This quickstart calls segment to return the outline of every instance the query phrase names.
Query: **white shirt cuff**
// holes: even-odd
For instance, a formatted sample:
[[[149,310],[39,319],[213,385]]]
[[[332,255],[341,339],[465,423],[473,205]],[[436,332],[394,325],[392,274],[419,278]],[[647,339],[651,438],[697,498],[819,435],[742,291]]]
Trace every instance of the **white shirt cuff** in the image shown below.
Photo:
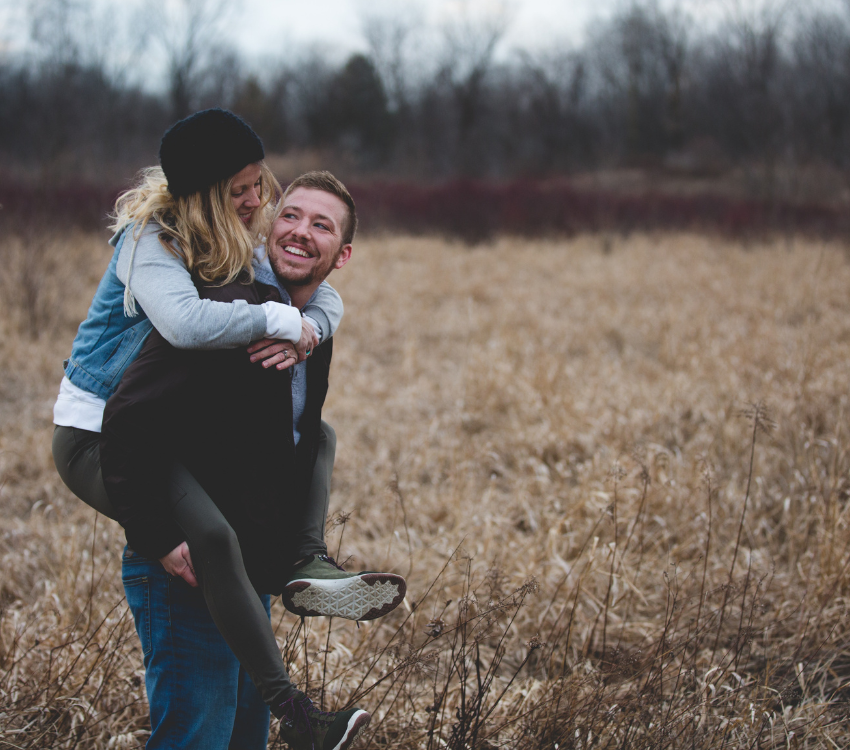
[[[267,338],[296,342],[300,340],[302,328],[300,311],[296,307],[270,301],[262,304],[266,317],[266,330],[265,334]]]

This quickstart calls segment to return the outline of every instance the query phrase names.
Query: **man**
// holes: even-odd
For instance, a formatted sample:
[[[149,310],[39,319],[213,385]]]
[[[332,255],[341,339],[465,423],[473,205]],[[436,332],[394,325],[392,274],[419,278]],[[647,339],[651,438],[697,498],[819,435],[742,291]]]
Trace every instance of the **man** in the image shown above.
[[[104,481],[116,508],[130,518],[165,478],[163,456],[176,455],[215,501],[216,508],[184,508],[180,500],[173,508],[175,520],[193,527],[212,526],[212,545],[189,538],[194,554],[208,570],[218,565],[225,579],[242,562],[256,591],[284,592],[284,603],[300,614],[332,614],[359,620],[379,616],[398,605],[405,592],[402,578],[386,574],[346,574],[322,554],[303,557],[291,531],[317,525],[316,520],[303,518],[303,498],[315,461],[333,340],[317,348],[306,362],[292,367],[292,384],[280,385],[287,373],[252,365],[232,352],[187,352],[173,349],[154,334],[106,407],[101,448]],[[267,741],[268,713],[251,682],[220,634],[225,631],[242,664],[254,662],[253,676],[282,721],[281,734],[294,746],[347,748],[368,720],[368,713],[353,709],[340,715],[321,714],[293,688],[284,672],[278,683],[263,679],[266,663],[279,656],[274,640],[265,645],[242,641],[226,615],[213,622],[204,599],[182,581],[165,574],[159,564],[129,551],[124,558],[124,583],[144,652],[153,731],[149,748],[262,748]],[[311,173],[296,180],[285,193],[268,242],[272,273],[257,268],[257,285],[199,286],[202,296],[224,300],[239,298],[258,305],[271,289],[262,282],[271,282],[299,308],[304,306],[327,275],[349,262],[356,225],[355,205],[344,186],[329,173]],[[224,615],[247,607],[270,606],[266,595],[258,606],[254,592],[229,592]],[[251,348],[253,355],[267,355],[270,342],[260,342]],[[284,345],[285,359],[297,357]],[[170,420],[168,431],[162,431],[163,419]],[[309,738],[297,731],[310,726]],[[276,689],[286,700],[273,699]]]

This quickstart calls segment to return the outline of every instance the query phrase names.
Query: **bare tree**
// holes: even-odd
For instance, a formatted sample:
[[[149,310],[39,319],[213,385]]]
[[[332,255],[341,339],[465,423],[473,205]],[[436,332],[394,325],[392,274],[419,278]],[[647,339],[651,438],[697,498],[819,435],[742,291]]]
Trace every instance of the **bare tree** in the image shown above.
[[[583,50],[557,50],[552,52],[520,55],[520,67],[516,73],[515,84],[509,92],[510,102],[506,101],[503,109],[517,112],[517,118],[508,137],[512,146],[513,158],[518,168],[529,168],[544,173],[569,171],[578,166],[593,163],[593,141],[588,83],[588,62]]]
[[[361,20],[362,33],[369,47],[369,56],[382,80],[391,111],[403,113],[409,110],[411,98],[413,94],[414,60],[421,63],[421,57],[416,54],[421,52],[422,33],[424,24],[421,9],[417,4],[404,7],[404,12],[391,15],[378,15],[371,13],[364,15]]]
[[[158,0],[155,32],[165,53],[168,87],[172,118],[177,119],[187,116],[196,107],[205,69],[209,69],[210,54],[220,47],[221,37],[225,22],[233,6],[225,0]]]
[[[680,146],[683,134],[682,90],[688,53],[687,24],[679,11],[663,12],[655,2],[641,4],[634,2],[626,6],[607,23],[597,27],[591,38],[589,46],[593,51],[596,72],[611,123],[606,130],[616,129],[612,139],[621,145],[629,158],[663,154],[668,149]]]
[[[480,171],[481,159],[476,149],[470,147],[472,135],[481,118],[487,76],[493,68],[494,56],[498,46],[509,26],[512,14],[512,6],[504,2],[494,4],[484,16],[472,15],[468,2],[462,2],[455,20],[445,24],[442,30],[443,42],[442,62],[437,77],[439,83],[448,88],[456,117],[456,140],[457,162],[464,173],[473,174]]]
[[[31,39],[40,60],[60,64],[80,63],[87,52],[80,37],[81,28],[86,28],[85,18],[90,12],[90,4],[74,0],[29,0],[26,7],[29,21]]]
[[[116,141],[109,134],[117,134],[114,116],[128,90],[125,59],[120,53],[133,45],[112,8],[99,6],[88,0],[28,0],[22,11],[28,30],[28,46],[24,64],[8,81],[6,96],[10,106],[18,102],[26,112],[26,127],[18,130],[13,149],[24,159],[35,155],[42,180],[49,181],[80,173],[85,167],[105,158]],[[2,124],[4,132],[15,131],[14,117]]]
[[[446,24],[427,22],[424,3],[393,10],[389,0],[362,16],[362,30],[369,52],[338,61],[317,49],[313,54],[293,55],[252,72],[238,49],[226,45],[225,25],[233,7],[224,0],[125,0],[121,5],[94,0],[1,0],[28,46],[6,48],[0,58],[0,166],[51,179],[87,174],[100,176],[111,159],[118,177],[154,158],[159,137],[165,125],[201,106],[224,105],[246,116],[273,150],[304,149],[352,169],[418,177],[546,175],[632,163],[670,164],[677,154],[679,166],[717,170],[732,166],[750,178],[750,192],[770,197],[792,196],[800,165],[819,160],[841,171],[850,163],[850,0],[815,0],[803,10],[800,0],[716,0],[726,14],[715,27],[697,23],[674,4],[685,0],[625,0],[612,16],[591,28],[581,44],[511,55],[501,54],[513,12],[510,4],[468,0],[440,5],[453,11]]]
[[[798,19],[798,31],[793,44],[795,69],[794,76],[796,124],[795,141],[804,144],[809,156],[817,155],[833,163],[846,167],[850,158],[850,14],[843,16],[836,13],[815,12]],[[846,5],[850,11],[850,0]]]
[[[129,4],[119,12],[115,7],[96,4],[89,0],[26,0],[25,13],[33,54],[41,65],[61,66],[70,65],[100,69],[107,78],[120,84],[124,84],[130,65],[137,65],[147,46],[150,37],[144,24],[136,23],[140,7]]]
[[[730,10],[718,34],[710,43],[708,71],[701,88],[707,100],[704,109],[719,140],[731,156],[744,159],[751,190],[769,199],[777,198],[779,159],[790,156],[785,148],[790,124],[790,101],[788,46],[786,38],[791,2],[778,2],[756,7],[736,2],[730,5]]]

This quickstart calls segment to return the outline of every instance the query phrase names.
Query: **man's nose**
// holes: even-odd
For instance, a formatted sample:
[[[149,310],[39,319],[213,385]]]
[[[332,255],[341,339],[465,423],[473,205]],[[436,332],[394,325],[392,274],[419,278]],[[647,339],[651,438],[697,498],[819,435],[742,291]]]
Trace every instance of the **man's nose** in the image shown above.
[[[293,230],[294,233],[300,237],[305,238],[309,237],[311,225],[310,221],[308,217],[302,217]]]

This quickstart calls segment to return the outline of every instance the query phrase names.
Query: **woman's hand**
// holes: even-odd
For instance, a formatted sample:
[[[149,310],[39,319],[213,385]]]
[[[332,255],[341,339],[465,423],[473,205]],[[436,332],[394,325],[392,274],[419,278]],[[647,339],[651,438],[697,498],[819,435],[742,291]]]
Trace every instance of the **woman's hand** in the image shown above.
[[[187,582],[190,586],[195,587],[199,586],[195,575],[188,546],[185,540],[173,550],[163,557],[159,559],[164,568],[170,575],[181,578]]]
[[[302,328],[301,339],[295,345],[296,350],[298,357],[298,362],[303,362],[311,353],[314,347],[319,346],[319,338],[312,326],[306,319],[302,318]]]
[[[319,339],[310,323],[302,318],[302,331],[300,340],[296,343],[265,338],[252,343],[247,350],[250,356],[251,362],[261,362],[264,368],[275,366],[279,370],[283,370],[305,360],[314,347],[319,344]]]

